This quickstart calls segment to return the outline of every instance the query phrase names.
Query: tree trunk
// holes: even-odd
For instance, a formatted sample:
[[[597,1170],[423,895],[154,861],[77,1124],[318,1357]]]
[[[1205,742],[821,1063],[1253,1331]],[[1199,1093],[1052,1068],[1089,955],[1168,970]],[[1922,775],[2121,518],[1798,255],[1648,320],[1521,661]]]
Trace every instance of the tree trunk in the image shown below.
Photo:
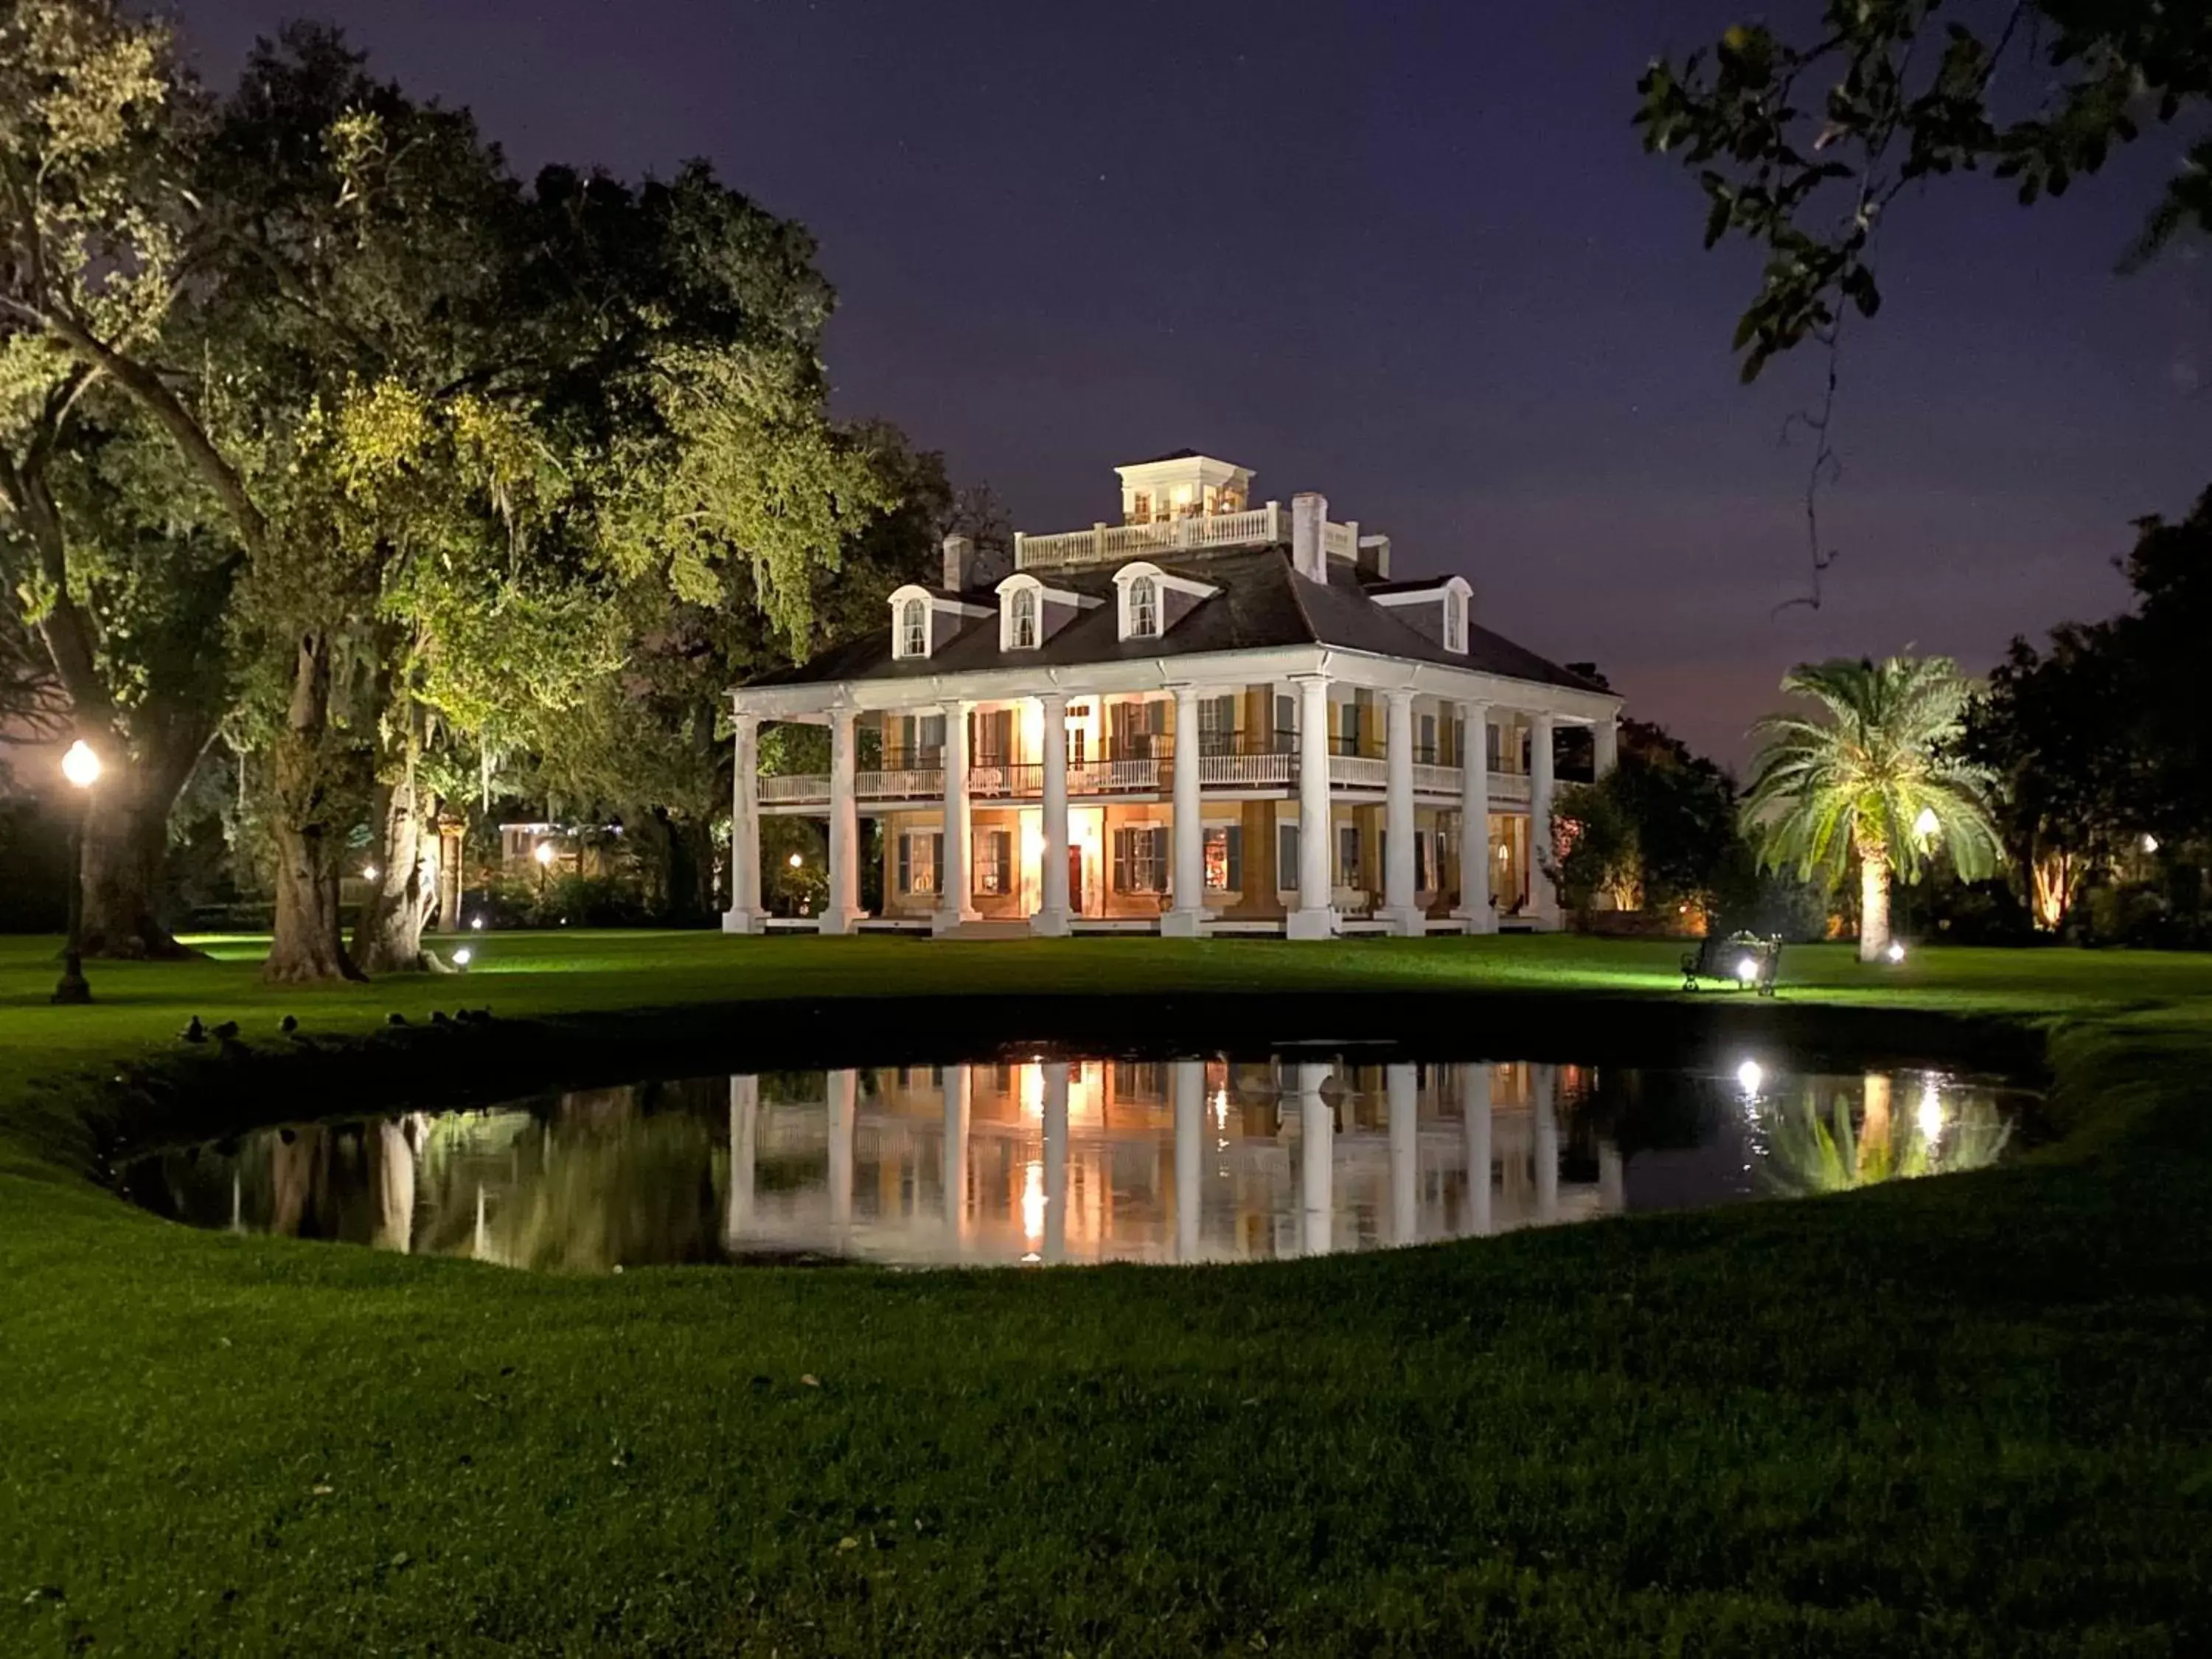
[[[168,812],[191,767],[175,769],[131,755],[112,738],[101,744],[110,757],[122,756],[85,803],[83,857],[83,950],[85,955],[124,959],[185,959],[198,954],[179,944],[158,917],[158,896],[167,845]]]
[[[299,982],[362,977],[348,957],[340,927],[338,896],[339,865],[345,830],[327,750],[331,674],[329,640],[320,633],[309,633],[300,640],[285,728],[276,742],[274,757],[276,805],[271,823],[277,846],[274,938],[262,976],[271,982]]]
[[[1863,963],[1881,960],[1891,941],[1890,918],[1889,866],[1885,848],[1861,848],[1860,927],[1858,958]]]
[[[398,776],[376,786],[372,819],[377,831],[377,879],[361,910],[352,943],[352,960],[366,974],[413,971],[431,964],[422,948],[422,933],[438,893],[436,832],[416,777],[421,745],[416,710],[410,705],[403,716],[406,725]]]

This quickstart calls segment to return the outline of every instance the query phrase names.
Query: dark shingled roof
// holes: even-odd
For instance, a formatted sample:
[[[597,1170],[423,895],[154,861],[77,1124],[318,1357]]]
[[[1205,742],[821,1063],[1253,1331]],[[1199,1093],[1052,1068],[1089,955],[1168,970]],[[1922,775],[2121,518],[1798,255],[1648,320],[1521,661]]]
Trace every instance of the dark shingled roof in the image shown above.
[[[980,617],[927,658],[896,659],[888,623],[798,666],[758,677],[750,684],[768,687],[859,679],[924,678],[942,674],[1042,665],[1068,665],[1308,645],[1423,661],[1577,690],[1597,690],[1591,682],[1471,622],[1467,654],[1449,652],[1371,601],[1351,567],[1333,562],[1326,585],[1297,574],[1282,549],[1264,549],[1150,559],[1168,573],[1213,585],[1220,591],[1200,601],[1160,637],[1121,641],[1111,568],[1034,573],[1051,585],[1098,598],[1103,603],[1080,612],[1036,649],[1001,651],[996,623]],[[971,603],[992,603],[993,595],[961,595]]]
[[[1189,448],[1182,448],[1155,456],[1135,463],[1125,464],[1130,465],[1145,465],[1175,460],[1200,458],[1201,453]]]

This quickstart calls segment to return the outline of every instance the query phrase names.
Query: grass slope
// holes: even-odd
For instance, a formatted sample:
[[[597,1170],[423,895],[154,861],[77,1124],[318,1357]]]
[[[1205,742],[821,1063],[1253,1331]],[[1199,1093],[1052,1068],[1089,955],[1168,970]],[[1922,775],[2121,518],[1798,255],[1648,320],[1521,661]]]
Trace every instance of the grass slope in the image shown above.
[[[169,1054],[190,1012],[268,1038],[288,1011],[313,1032],[370,1034],[387,1012],[489,1001],[505,1021],[769,997],[1083,992],[1150,998],[1217,991],[1671,993],[1671,949],[1559,939],[1285,945],[1124,940],[960,945],[627,934],[488,938],[471,978],[288,993],[258,987],[246,941],[185,967],[94,966],[95,1007],[51,1009],[52,941],[0,945],[0,1652],[102,1652],[1693,1653],[2190,1654],[2212,1650],[2212,961],[2172,957],[1930,951],[1899,974],[1869,975],[1838,950],[1793,954],[1790,1000],[2050,1019],[2069,1142],[2013,1169],[1812,1203],[1620,1222],[1402,1253],[1242,1268],[978,1274],[672,1270],[584,1281],[173,1228],[126,1210],[81,1177],[100,1081],[132,1058]]]

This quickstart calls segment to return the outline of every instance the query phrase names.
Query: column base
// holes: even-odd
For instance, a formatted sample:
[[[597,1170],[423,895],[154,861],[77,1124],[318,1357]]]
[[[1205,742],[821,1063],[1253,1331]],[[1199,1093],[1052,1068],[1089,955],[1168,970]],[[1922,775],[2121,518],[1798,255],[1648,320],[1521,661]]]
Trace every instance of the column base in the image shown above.
[[[1160,920],[1160,933],[1163,937],[1186,938],[1197,938],[1204,936],[1207,917],[1204,909],[1177,909],[1164,912]]]
[[[1071,933],[1070,913],[1065,909],[1042,909],[1030,916],[1030,926],[1032,934],[1041,937],[1066,937]]]
[[[758,934],[766,932],[766,913],[732,909],[723,913],[721,919],[722,932],[731,934]]]
[[[963,909],[942,909],[933,913],[931,919],[933,936],[941,936],[955,931],[963,924],[981,920],[981,913],[972,908]]]
[[[1450,914],[1451,920],[1461,924],[1462,931],[1468,934],[1491,934],[1498,932],[1498,921],[1494,906],[1486,905],[1473,910],[1457,907]]]
[[[1291,912],[1286,919],[1285,937],[1296,940],[1325,939],[1334,937],[1336,932],[1336,913],[1333,908],[1299,908]]]
[[[1425,912],[1415,907],[1386,908],[1379,912],[1379,919],[1384,921],[1391,934],[1401,937],[1422,937],[1428,932],[1428,917]]]
[[[822,935],[844,935],[858,932],[858,924],[867,916],[867,912],[856,907],[848,911],[825,910],[819,918],[817,927]]]

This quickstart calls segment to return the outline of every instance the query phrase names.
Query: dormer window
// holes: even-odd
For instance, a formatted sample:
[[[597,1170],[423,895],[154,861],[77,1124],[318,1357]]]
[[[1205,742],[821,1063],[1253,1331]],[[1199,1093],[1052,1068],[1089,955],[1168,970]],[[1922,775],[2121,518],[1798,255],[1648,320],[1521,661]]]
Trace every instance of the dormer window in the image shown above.
[[[1455,584],[1447,588],[1444,604],[1443,629],[1443,643],[1448,650],[1462,654],[1468,652],[1468,595],[1461,586]]]
[[[924,599],[914,598],[906,600],[900,607],[896,654],[899,658],[920,658],[928,656],[928,607]]]
[[[1037,612],[1037,592],[1034,587],[1024,586],[1012,593],[1008,645],[1011,649],[1033,649],[1038,644]]]
[[[1127,584],[1128,622],[1127,636],[1130,638],[1157,637],[1159,632],[1158,591],[1157,582],[1150,575],[1139,575]]]

